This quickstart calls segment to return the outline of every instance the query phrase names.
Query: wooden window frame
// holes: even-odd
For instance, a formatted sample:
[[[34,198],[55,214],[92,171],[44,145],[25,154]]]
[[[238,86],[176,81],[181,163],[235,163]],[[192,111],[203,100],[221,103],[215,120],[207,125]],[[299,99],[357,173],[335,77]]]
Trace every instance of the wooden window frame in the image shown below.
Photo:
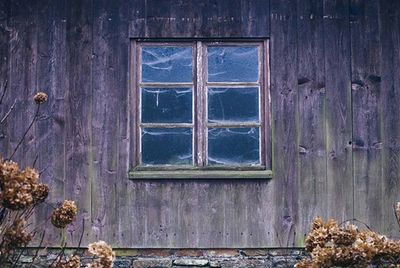
[[[130,164],[132,168],[129,173],[129,179],[159,179],[164,178],[179,179],[202,178],[212,179],[225,178],[272,178],[271,139],[270,110],[270,98],[269,89],[270,85],[269,70],[269,44],[268,40],[181,40],[133,40],[131,41],[130,66],[130,105],[130,115],[132,119],[130,125],[131,129]],[[259,128],[259,152],[260,165],[225,165],[207,166],[208,144],[208,127],[219,127],[223,128],[234,127],[254,127]],[[178,128],[192,128],[193,133],[192,138],[192,165],[141,165],[141,131],[143,127]],[[192,45],[193,61],[193,78],[191,83],[150,83],[141,81],[141,48],[145,46],[188,46]],[[252,46],[257,46],[259,55],[259,82],[208,82],[207,66],[207,47],[212,46]],[[141,123],[141,87],[185,87],[192,87],[192,123]],[[207,118],[207,95],[208,87],[259,87],[259,122],[240,122],[208,123]]]

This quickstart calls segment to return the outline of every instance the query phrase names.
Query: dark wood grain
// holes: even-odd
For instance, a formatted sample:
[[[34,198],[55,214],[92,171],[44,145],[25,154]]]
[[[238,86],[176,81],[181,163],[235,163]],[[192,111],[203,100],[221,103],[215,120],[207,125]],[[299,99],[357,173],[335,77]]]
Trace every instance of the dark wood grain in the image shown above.
[[[8,119],[8,122],[19,122],[9,124],[9,130],[10,154],[14,151],[33,118],[36,110],[36,105],[32,99],[36,89],[36,64],[38,56],[37,53],[37,5],[28,1],[11,1],[10,11],[9,28],[11,36],[9,44],[10,75],[9,78],[9,103],[6,104],[10,107],[15,100],[16,102],[15,108]],[[13,159],[18,161],[22,167],[32,164],[33,159],[35,159],[36,153],[35,126],[27,133],[26,137],[14,156]]]
[[[327,196],[326,169],[326,138],[325,117],[326,113],[325,109],[326,105],[325,100],[326,95],[325,82],[325,68],[323,68],[325,61],[323,17],[323,2],[318,0],[311,0],[307,1],[297,1],[298,57],[298,73],[297,82],[298,86],[299,118],[299,145],[298,149],[299,155],[299,205],[300,209],[298,235],[297,240],[300,244],[304,243],[305,234],[309,231],[311,221],[317,216],[326,217]]]
[[[381,62],[379,16],[379,3],[376,1],[364,1],[352,0],[350,12],[352,71],[351,76],[352,84],[353,144],[354,200],[355,200],[354,211],[355,218],[368,223],[371,228],[381,231],[385,221],[382,214],[382,208],[385,202],[382,193],[383,180],[382,179],[382,139],[380,114],[382,108],[380,104],[381,100]]]
[[[11,35],[10,29],[8,27],[10,15],[10,1],[2,1],[0,4],[0,60],[1,58],[0,66],[0,96],[4,94],[3,100],[0,106],[1,117],[5,116],[11,107],[13,102],[9,99],[11,95],[10,92],[10,61],[9,46]],[[9,123],[6,119],[0,126],[0,151],[3,158],[7,157],[8,153],[10,153],[10,140],[8,126]]]
[[[66,0],[60,0],[52,1],[48,0],[39,0],[38,21],[38,50],[37,73],[37,83],[36,88],[48,94],[49,98],[48,102],[42,105],[41,110],[41,114],[37,123],[37,129],[35,134],[37,139],[37,151],[38,157],[37,168],[42,171],[41,180],[49,185],[50,191],[49,196],[45,203],[40,206],[40,211],[36,216],[36,221],[39,223],[48,217],[55,206],[64,199],[65,170],[65,107],[66,95],[67,91],[66,62]],[[49,243],[54,243],[59,244],[60,240],[60,233],[53,227],[49,223],[45,239]]]
[[[92,221],[92,202],[96,200],[96,194],[93,190],[94,179],[97,171],[93,164],[95,157],[93,153],[92,120],[93,114],[102,111],[93,111],[93,95],[92,76],[93,44],[92,40],[93,18],[93,8],[90,2],[86,1],[80,2],[68,2],[66,7],[67,11],[66,22],[66,52],[68,56],[66,66],[66,75],[68,80],[67,87],[65,113],[66,117],[65,124],[66,145],[65,152],[65,198],[75,200],[79,210],[79,216],[72,226],[69,226],[67,230],[67,237],[71,246],[78,244],[82,232],[84,232],[83,239],[83,243],[86,244],[91,241]],[[84,231],[82,229],[82,220],[86,222]]]
[[[298,204],[298,127],[298,101],[297,76],[298,69],[297,60],[297,19],[296,14],[297,6],[295,1],[290,1],[272,0],[271,5],[271,93],[272,106],[273,150],[274,193],[275,197],[274,202],[275,208],[274,223],[271,227],[277,237],[279,246],[285,246],[294,245],[294,235],[297,225],[299,209]]]
[[[352,138],[352,112],[351,108],[350,53],[349,10],[349,2],[344,0],[336,0],[332,1],[324,1],[324,30],[325,66],[326,100],[326,127],[327,157],[327,194],[328,202],[326,206],[328,217],[333,217],[339,221],[351,218],[353,213],[352,148],[351,144]]]
[[[116,180],[114,183],[116,197],[116,201],[114,205],[115,215],[116,228],[113,233],[115,245],[119,246],[132,244],[132,230],[137,229],[138,225],[134,225],[132,221],[132,217],[126,217],[128,210],[135,205],[132,201],[132,187],[129,187],[129,182],[123,178],[127,178],[127,171],[130,167],[129,156],[130,145],[129,147],[130,136],[129,133],[131,121],[129,116],[130,112],[134,107],[130,106],[130,102],[131,94],[129,84],[129,63],[130,47],[129,30],[130,12],[135,12],[130,3],[124,0],[119,0],[118,5],[118,43],[115,51],[116,63],[116,71],[115,92],[117,100],[115,109],[117,114],[116,123],[117,132],[116,137],[117,144],[116,145]],[[115,140],[114,136],[111,141]]]
[[[177,1],[153,0],[147,0],[145,7],[145,12],[137,11],[142,16],[136,16],[132,19],[130,27],[130,37],[137,38],[191,38],[196,37],[203,38],[212,37],[216,38],[229,37],[269,37],[269,1],[256,0],[254,1],[232,0],[216,1],[217,0],[197,1],[187,1],[181,0]],[[144,2],[138,1],[137,6],[143,6]]]
[[[380,104],[381,108],[380,119],[382,123],[381,132],[383,144],[383,154],[382,175],[383,187],[382,216],[385,221],[382,228],[385,233],[396,235],[397,228],[393,213],[393,205],[399,201],[399,195],[400,167],[399,163],[400,155],[400,127],[399,123],[400,115],[399,111],[400,91],[400,80],[399,76],[400,64],[400,53],[399,49],[400,43],[400,1],[380,1],[379,13],[380,11],[380,20],[381,64],[381,72],[382,76],[381,87],[381,99]]]
[[[92,188],[96,195],[92,197],[92,210],[93,236],[95,240],[103,239],[115,244],[118,221],[115,204],[118,192],[116,188],[118,159],[118,142],[114,142],[119,135],[118,130],[119,107],[118,104],[120,97],[119,91],[124,89],[118,87],[118,75],[119,25],[119,10],[117,1],[98,1],[93,8],[93,39],[92,92],[93,104],[92,109],[96,112],[92,113],[91,128],[92,138],[91,145],[93,157],[92,164],[94,172]]]

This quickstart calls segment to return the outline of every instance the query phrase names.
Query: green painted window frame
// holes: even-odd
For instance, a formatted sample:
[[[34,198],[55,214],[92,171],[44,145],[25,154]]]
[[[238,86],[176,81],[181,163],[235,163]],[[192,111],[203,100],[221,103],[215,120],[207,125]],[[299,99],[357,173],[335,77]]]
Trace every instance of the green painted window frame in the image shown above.
[[[176,40],[132,39],[130,49],[130,105],[130,119],[131,132],[130,149],[130,163],[131,169],[128,173],[128,178],[137,180],[148,179],[263,179],[269,179],[273,177],[272,166],[272,158],[270,106],[270,91],[269,41],[257,39],[223,40],[204,40],[194,39]],[[205,67],[204,50],[210,45],[214,46],[223,45],[247,45],[252,44],[260,47],[259,60],[260,80],[259,78],[260,96],[260,123],[259,128],[261,133],[260,144],[260,165],[252,166],[204,166],[207,151],[206,140],[201,141],[199,147],[194,146],[195,150],[193,154],[198,153],[193,164],[189,166],[179,165],[175,166],[167,165],[156,165],[140,166],[140,150],[139,145],[140,125],[139,112],[140,108],[138,91],[140,87],[138,77],[141,70],[140,54],[140,48],[144,45],[153,45],[155,44],[161,46],[171,46],[192,44],[195,50],[194,56],[195,74],[196,78],[193,82],[194,91],[194,95],[199,94],[200,91],[204,92],[204,71]],[[198,103],[196,108],[201,110],[200,115],[195,115],[195,124],[202,125],[197,121],[204,122],[201,118],[205,115],[206,104],[203,103],[202,96],[197,96],[198,99],[202,100],[200,106]],[[201,137],[194,138],[196,143],[203,138]],[[207,129],[207,126],[200,126],[201,130]],[[201,136],[197,132],[192,135]],[[230,83],[220,83],[225,86]],[[195,128],[198,132],[199,125]]]

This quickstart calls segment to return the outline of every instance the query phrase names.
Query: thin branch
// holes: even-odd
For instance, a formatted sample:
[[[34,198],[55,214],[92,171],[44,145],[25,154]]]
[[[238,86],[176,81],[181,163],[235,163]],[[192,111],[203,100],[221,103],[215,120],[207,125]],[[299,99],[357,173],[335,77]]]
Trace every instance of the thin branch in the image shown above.
[[[39,171],[39,176],[41,176],[48,168],[48,166],[46,166],[46,167]]]
[[[32,168],[34,168],[38,159],[39,156],[36,152],[35,158],[32,164]]]
[[[354,218],[353,219],[349,219],[344,221],[339,224],[339,226],[341,226],[346,223],[349,222],[353,221],[363,224],[369,231],[373,231],[372,230],[369,225],[364,222]]]
[[[25,138],[27,134],[33,125],[37,118],[39,113],[40,108],[40,104],[38,104],[36,112],[31,122],[26,130],[24,134],[17,145],[10,157],[7,159],[11,161],[14,155],[17,151],[20,145],[21,145]]]
[[[46,231],[45,229],[42,234],[40,242],[38,247],[36,251],[34,257],[33,255],[32,261],[29,267],[27,268],[31,268],[38,255],[38,254],[43,243]]]
[[[14,109],[16,104],[16,99],[14,102],[3,118],[1,119],[0,124],[3,124],[8,117],[11,113],[13,109]]]
[[[80,248],[84,233],[85,225],[85,220],[83,217],[82,222],[82,230],[80,238],[78,245],[78,249]]]
[[[54,267],[55,262],[57,261],[56,265],[57,264],[60,263],[61,260],[66,248],[67,243],[65,242],[60,252],[53,261],[50,265],[49,267]]]
[[[0,99],[0,104],[2,104],[3,99],[7,90],[8,80],[6,80],[4,86],[3,87],[3,91],[2,95]]]

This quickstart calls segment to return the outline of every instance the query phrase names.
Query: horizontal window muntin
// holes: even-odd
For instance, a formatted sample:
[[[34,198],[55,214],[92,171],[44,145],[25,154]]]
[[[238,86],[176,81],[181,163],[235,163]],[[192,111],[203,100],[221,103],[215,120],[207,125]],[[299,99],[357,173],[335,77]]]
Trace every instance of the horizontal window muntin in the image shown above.
[[[138,43],[137,50],[138,60],[137,69],[138,78],[136,84],[136,88],[139,101],[137,132],[139,137],[136,164],[137,168],[172,169],[261,169],[265,168],[265,151],[264,106],[266,85],[264,79],[265,71],[264,64],[265,56],[262,42],[198,42],[164,43],[158,43],[148,42]],[[142,130],[147,129],[174,129],[188,128],[192,130],[192,163],[179,163],[166,162],[162,164],[155,162],[143,161],[142,157],[147,152],[143,152]],[[174,95],[167,90],[178,91],[184,91],[184,88],[191,88],[192,97],[191,108],[191,123],[187,119],[180,119],[175,122],[164,121],[160,122],[152,122],[145,118],[151,118],[147,114],[143,117],[144,110],[143,103],[143,90],[148,94],[155,94],[154,90],[161,91],[160,95]],[[249,162],[244,159],[232,162],[220,163],[209,155],[209,132],[213,135],[218,132],[234,141],[236,136],[241,138],[245,144],[250,144],[255,151],[255,145],[243,134],[231,134],[236,129],[245,131],[251,129],[257,132],[256,136],[258,141],[258,152],[256,160],[252,152]],[[146,79],[142,79],[142,53],[144,47],[146,51],[161,53],[163,48],[168,48],[170,54],[178,52],[187,57],[188,52],[182,52],[191,47],[192,63],[188,64],[187,59],[181,65],[187,71],[187,65],[191,66],[192,78],[190,82],[186,73],[185,79],[174,79],[174,73],[169,78],[166,74],[159,76],[162,78],[148,78],[153,70],[149,69],[145,72]],[[248,52],[252,58],[257,58],[256,62],[250,62],[249,72],[253,74],[251,79],[235,79],[235,73],[227,75],[227,79],[223,78],[208,80],[208,49],[224,53],[224,47],[230,54],[233,50],[245,53],[239,57],[245,57]],[[227,98],[236,99],[240,98],[240,90],[249,91],[242,94],[252,94],[252,96],[244,96],[250,109],[244,120],[235,117],[239,117],[239,113],[227,119],[215,118],[209,120],[209,108],[208,90],[224,90],[231,88],[231,92],[227,93]],[[179,64],[175,63],[171,66],[163,65],[165,57],[158,60],[149,56],[145,68],[169,68],[176,71]],[[215,57],[215,63],[220,64],[221,60]],[[218,66],[213,69],[218,71],[223,67]],[[186,106],[177,102],[175,106]],[[152,113],[157,114],[156,108]],[[256,102],[258,107],[254,107]],[[234,109],[230,109],[234,114]],[[175,49],[176,47],[184,50]]]

